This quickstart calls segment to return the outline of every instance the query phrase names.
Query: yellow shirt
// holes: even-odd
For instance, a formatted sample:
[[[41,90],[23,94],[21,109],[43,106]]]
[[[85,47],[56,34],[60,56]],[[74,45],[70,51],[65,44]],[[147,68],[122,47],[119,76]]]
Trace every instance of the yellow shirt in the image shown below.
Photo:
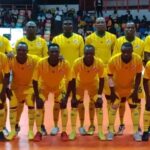
[[[144,45],[144,52],[149,52],[150,54],[150,35],[149,35],[145,38]]]
[[[8,39],[3,36],[0,36],[0,52],[2,53],[6,53],[12,51],[12,48]]]
[[[144,74],[144,78],[149,79],[150,79],[150,61],[148,61],[145,67]]]
[[[57,43],[60,47],[60,52],[64,57],[71,65],[73,64],[74,60],[83,55],[84,46],[84,42],[82,36],[75,33],[73,33],[73,34],[70,38],[66,38],[63,34],[61,34],[55,37],[54,38],[52,42],[53,43]]]
[[[40,57],[44,57],[47,56],[48,49],[46,41],[40,37],[36,37],[36,39],[32,41],[28,40],[26,37],[22,37],[24,38],[19,39],[16,44],[15,46],[15,50],[19,42],[25,42],[28,46],[28,54],[35,55]]]
[[[89,66],[84,65],[83,61],[83,57],[76,59],[73,65],[72,71],[72,75],[74,79],[75,77],[78,83],[79,82],[85,84],[89,84],[89,86],[94,83],[94,85],[96,81],[97,82],[99,78],[103,78],[104,76],[103,77],[104,73],[104,65],[102,61],[98,58],[96,58],[95,56],[93,65],[88,67]]]
[[[9,73],[10,71],[7,57],[6,55],[0,52],[0,83],[2,83],[3,79],[3,75]]]
[[[110,58],[111,58],[112,52],[113,49],[116,41],[116,37],[115,35],[108,32],[105,32],[105,36],[101,37],[99,37],[95,32],[91,34],[86,38],[85,42],[86,44],[90,44],[94,46],[95,48],[95,56],[99,58],[103,61],[105,65],[107,65]]]
[[[56,66],[55,67],[51,66],[48,62],[48,57],[46,57],[39,61],[35,69],[33,77],[33,80],[37,81],[40,80],[41,82],[41,88],[46,89],[44,88],[58,89],[61,82],[63,78],[66,78],[67,81],[70,81],[72,79],[71,76],[71,71],[69,63],[65,60],[61,62]]]
[[[143,56],[144,46],[144,41],[137,37],[135,37],[135,38],[131,43],[133,47],[133,51],[142,57]],[[118,38],[115,45],[113,53],[113,55],[117,54],[117,53],[121,52],[121,47],[123,43],[128,42],[130,41],[126,41],[128,40],[124,37],[126,36],[121,36],[123,37]]]
[[[132,55],[132,59],[129,63],[125,64],[121,59],[121,53],[119,53],[111,58],[108,65],[108,74],[112,74],[113,76],[114,81],[115,85],[115,89],[117,93],[121,96],[129,96],[130,93],[134,85],[134,80],[137,73],[141,73],[142,71],[142,61],[139,55],[138,55],[134,53]]]
[[[18,63],[18,61],[17,61],[15,56],[13,59],[9,60],[10,69],[12,70],[13,78],[12,83],[11,87],[12,85],[12,89],[19,87],[30,87],[32,86],[31,82],[32,84],[32,80],[33,72],[38,61],[39,61],[39,57],[31,55],[28,55],[27,61],[23,64]]]

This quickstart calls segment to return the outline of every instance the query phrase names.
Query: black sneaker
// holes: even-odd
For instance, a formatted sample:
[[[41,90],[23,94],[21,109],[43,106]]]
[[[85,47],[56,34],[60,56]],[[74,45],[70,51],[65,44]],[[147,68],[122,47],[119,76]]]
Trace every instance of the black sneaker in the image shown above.
[[[1,130],[0,135],[0,141],[2,141],[2,142],[6,141],[6,139],[3,132]]]
[[[142,139],[142,141],[148,141],[149,139],[149,132],[143,132]]]
[[[16,123],[15,128],[16,134],[18,134],[20,130],[20,126],[17,124]]]
[[[125,125],[123,124],[122,123],[119,127],[118,131],[117,131],[116,135],[123,135],[124,129],[125,131]]]
[[[46,136],[47,134],[47,132],[44,125],[41,125],[41,130],[42,136]]]

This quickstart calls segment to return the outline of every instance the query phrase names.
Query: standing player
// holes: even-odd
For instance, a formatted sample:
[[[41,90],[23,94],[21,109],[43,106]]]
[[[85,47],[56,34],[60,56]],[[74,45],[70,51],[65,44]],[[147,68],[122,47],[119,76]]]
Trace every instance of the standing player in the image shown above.
[[[141,80],[142,70],[142,60],[138,54],[133,53],[133,47],[131,43],[127,42],[123,44],[121,48],[121,53],[118,54],[112,57],[108,65],[109,84],[111,92],[111,98],[112,106],[110,107],[109,114],[109,132],[107,136],[108,141],[109,140],[113,140],[114,136],[114,125],[116,113],[122,99],[128,100],[129,106],[131,110],[131,114],[133,123],[134,131],[133,137],[135,141],[141,141],[141,136],[138,131],[138,127],[139,119],[140,114],[138,108],[139,102],[138,95],[138,91]]]
[[[102,99],[102,93],[104,85],[104,79],[103,75],[104,71],[104,67],[103,62],[99,59],[95,57],[94,58],[95,52],[95,48],[91,45],[86,45],[84,49],[84,56],[75,60],[73,67],[73,80],[75,88],[74,89],[76,92],[76,96],[77,100],[73,99],[72,100],[72,111],[74,111],[77,109],[77,105],[83,103],[84,93],[85,90],[87,90],[90,98],[90,101],[93,101],[94,105],[95,105],[97,117],[98,127],[98,136],[100,140],[105,140],[105,136],[102,129],[103,116],[102,107],[103,100]],[[71,115],[72,131],[70,135],[70,140],[74,140],[76,137],[76,115]]]
[[[46,41],[40,37],[36,36],[37,29],[37,25],[33,21],[29,21],[29,23],[28,21],[25,28],[26,30],[26,36],[25,36],[17,41],[16,46],[15,45],[16,49],[19,42],[25,42],[27,44],[28,48],[28,54],[35,55],[42,58],[43,57],[47,56],[47,52],[48,50]],[[23,111],[23,104],[21,105],[20,103],[20,107],[18,109],[18,114],[19,114],[17,118],[16,131],[18,132],[20,129],[19,124],[21,112]],[[42,133],[43,135],[47,135],[47,134],[44,124],[43,125],[42,123],[41,130],[42,128]],[[43,122],[44,123],[44,119]]]
[[[36,118],[37,132],[34,138],[34,141],[38,141],[37,142],[42,140],[41,127],[42,122],[43,118],[43,111],[44,103],[50,93],[54,93],[54,104],[57,104],[61,110],[62,126],[62,130],[61,137],[63,141],[64,141],[68,140],[68,136],[66,132],[67,121],[68,119],[67,108],[67,101],[69,94],[68,94],[71,89],[71,79],[71,69],[68,62],[66,60],[60,61],[59,56],[59,51],[60,53],[59,46],[56,44],[51,44],[49,47],[48,54],[49,56],[45,58],[40,61],[39,62],[35,70],[33,77],[33,85],[36,102],[36,108],[37,106],[36,113]],[[65,91],[64,86],[60,86],[61,82],[65,77],[66,79],[66,87],[68,84],[67,92],[65,95]],[[41,80],[41,84],[39,88],[38,86],[38,81]]]
[[[84,43],[82,36],[79,35],[73,32],[73,22],[72,18],[65,18],[63,21],[63,33],[57,36],[53,39],[52,43],[57,43],[60,47],[60,54],[66,59],[64,60],[68,60],[72,67],[72,65],[75,59],[76,59],[82,56],[83,55]],[[51,132],[51,135],[56,135],[59,131],[58,125],[59,111],[59,107],[56,103],[54,106],[53,112],[54,110],[54,127]],[[86,130],[85,132],[83,121],[84,119],[82,114],[84,113],[84,109],[83,105],[78,106],[81,113],[80,114],[82,115],[79,115],[80,117],[81,126],[80,126],[79,130],[81,134],[86,134]],[[71,113],[75,113],[77,112],[73,112]]]
[[[3,130],[5,126],[6,121],[5,117],[6,119],[5,103],[6,99],[5,94],[6,89],[9,83],[9,77],[10,73],[8,72],[10,72],[7,58],[5,55],[6,54],[0,53],[0,74],[2,75],[0,79],[0,91],[1,89],[0,96],[0,141],[4,141],[6,140],[4,135]]]
[[[85,41],[86,44],[90,44],[94,46],[95,48],[95,56],[99,58],[104,62],[105,72],[105,84],[104,88],[105,92],[105,96],[108,101],[108,105],[109,105],[110,97],[106,92],[108,88],[107,81],[107,65],[110,58],[111,58],[114,47],[116,40],[116,36],[106,31],[106,23],[104,18],[102,17],[98,18],[97,17],[95,25],[96,31],[87,37]],[[91,100],[89,107],[90,117],[90,122],[91,124],[89,128],[88,134],[92,135],[93,134],[95,129],[94,124],[94,113],[95,115],[94,102],[93,104]]]
[[[10,101],[10,121],[11,131],[8,136],[7,139],[10,140],[14,139],[14,138],[16,135],[17,134],[15,129],[16,123],[16,119],[20,117],[21,114],[18,114],[18,111],[19,107],[23,107],[24,105],[24,103],[26,103],[28,107],[28,111],[29,125],[28,139],[31,140],[34,138],[33,128],[34,122],[34,102],[32,98],[33,94],[32,81],[33,71],[37,63],[38,59],[38,57],[32,55],[28,55],[28,47],[26,43],[24,42],[19,42],[16,49],[17,53],[15,57],[10,60],[9,59],[10,68],[12,72],[13,78],[11,82],[11,90],[7,89],[7,95],[9,95]]]
[[[144,46],[144,42],[139,38],[135,35],[136,30],[135,25],[133,22],[128,22],[126,25],[125,32],[125,36],[123,36],[117,39],[114,49],[113,54],[114,55],[120,52],[121,52],[121,48],[123,43],[125,42],[129,42],[131,43],[133,47],[133,51],[137,54],[142,58],[143,56]],[[118,135],[122,135],[125,128],[123,120],[125,111],[125,101],[127,101],[123,99],[120,104],[119,112],[120,120],[120,125],[117,133]],[[138,95],[139,101],[143,98],[143,94],[142,81],[141,84],[139,88],[139,93]],[[139,111],[141,110],[140,105],[137,107],[139,107]]]

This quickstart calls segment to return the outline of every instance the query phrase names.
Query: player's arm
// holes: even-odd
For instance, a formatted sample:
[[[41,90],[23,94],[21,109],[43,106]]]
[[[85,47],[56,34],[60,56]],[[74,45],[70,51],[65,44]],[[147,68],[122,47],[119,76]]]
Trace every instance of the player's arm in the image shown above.
[[[149,47],[150,43],[150,38],[149,40],[150,37],[148,35],[145,39],[144,44],[144,65],[146,65],[146,64],[150,59],[150,45]]]
[[[144,58],[143,62],[144,60],[144,65],[146,65],[146,64],[150,59],[150,52],[144,51]]]

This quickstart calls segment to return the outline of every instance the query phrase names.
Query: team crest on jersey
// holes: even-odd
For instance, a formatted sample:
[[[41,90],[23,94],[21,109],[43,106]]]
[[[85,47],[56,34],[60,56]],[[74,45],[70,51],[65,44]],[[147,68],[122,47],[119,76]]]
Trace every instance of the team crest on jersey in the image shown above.
[[[74,39],[73,42],[74,44],[78,44],[78,40],[76,39]]]
[[[110,45],[111,44],[111,40],[109,39],[107,39],[106,42],[107,45]]]
[[[41,47],[42,46],[41,42],[36,42],[37,47]]]
[[[135,48],[136,49],[140,48],[140,46],[138,45],[136,45]]]

